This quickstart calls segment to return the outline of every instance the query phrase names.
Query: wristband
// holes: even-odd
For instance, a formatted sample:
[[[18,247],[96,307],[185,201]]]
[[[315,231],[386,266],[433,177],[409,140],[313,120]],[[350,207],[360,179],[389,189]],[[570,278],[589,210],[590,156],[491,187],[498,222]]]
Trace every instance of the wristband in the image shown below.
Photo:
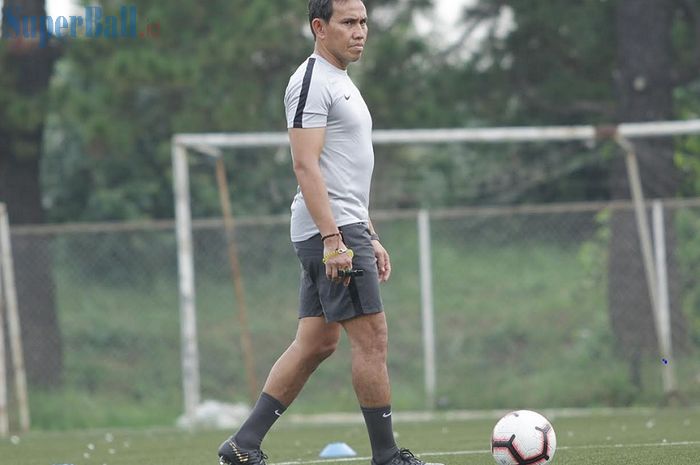
[[[322,242],[325,242],[325,240],[332,237],[339,236],[341,235],[340,232],[336,232],[336,233],[329,234],[321,237]]]
[[[379,235],[375,232],[370,234],[370,240],[374,240],[379,241],[380,239]]]

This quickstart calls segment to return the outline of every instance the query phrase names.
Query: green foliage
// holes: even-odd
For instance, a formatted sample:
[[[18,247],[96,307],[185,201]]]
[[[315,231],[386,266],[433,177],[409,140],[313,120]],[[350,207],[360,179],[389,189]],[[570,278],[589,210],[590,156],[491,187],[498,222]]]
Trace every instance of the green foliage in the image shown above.
[[[691,339],[696,343],[700,343],[700,288],[697,284],[697,271],[700,267],[700,241],[698,241],[697,231],[700,226],[700,217],[693,210],[681,210],[676,217],[676,232],[679,244],[677,254],[681,267],[681,271],[683,279],[681,286],[686,297],[683,304],[689,322]]]
[[[216,1],[205,6],[183,1],[165,3],[147,0],[136,1],[139,20],[160,23],[161,37],[138,40],[74,40],[67,43],[66,58],[60,63],[52,87],[52,107],[58,110],[49,119],[46,155],[43,166],[45,196],[51,204],[51,219],[93,220],[173,217],[170,174],[170,137],[177,132],[209,132],[280,131],[286,128],[282,100],[288,77],[313,49],[307,31],[306,4],[290,0],[280,2]],[[244,153],[229,161],[236,213],[277,213],[287,211],[295,185],[287,152],[274,157],[271,152],[249,156]],[[364,65],[377,73],[395,68],[407,55],[390,55],[411,33],[408,25],[414,9],[431,4],[426,0],[399,2],[391,0],[367,4],[371,8],[392,8],[399,13],[390,23],[377,27],[377,44],[385,51]],[[219,210],[212,169],[206,165],[192,179],[195,215],[216,215]],[[395,84],[388,81],[370,84],[381,94]],[[426,50],[417,39],[411,39],[409,49]],[[105,15],[117,7],[106,6]],[[407,110],[395,106],[396,114]]]
[[[491,125],[547,125],[615,123],[618,119],[619,60],[617,42],[621,27],[616,22],[617,1],[588,0],[576,2],[549,0],[530,2],[480,0],[464,13],[465,28],[492,23],[487,36],[472,58],[460,65],[471,92],[469,98],[475,118]],[[522,192],[512,200],[519,201],[583,200],[608,199],[611,185],[624,181],[609,178],[610,164],[590,155],[581,157],[580,168],[548,177],[546,188]],[[697,47],[687,15],[676,3],[668,2],[668,8],[673,10],[672,46],[674,50],[674,66],[677,71],[688,70],[692,53],[697,57]],[[688,71],[687,79],[674,82],[677,95],[676,118],[689,118],[686,99],[697,107],[697,72]],[[529,166],[545,168],[548,163],[548,154],[559,155],[557,166],[563,167],[569,158],[569,153],[550,146],[526,161]],[[512,16],[512,30],[507,34],[500,33],[498,25],[506,11]],[[697,195],[698,189],[694,186],[683,190],[683,195]],[[697,159],[698,151],[694,146],[688,154]],[[688,179],[697,180],[697,172],[688,175]],[[520,152],[526,155],[528,150],[521,145]],[[656,176],[667,176],[662,173],[652,173]]]
[[[675,220],[675,232],[677,248],[675,252],[680,268],[682,304],[683,315],[689,320],[689,328],[688,333],[695,344],[700,343],[700,289],[697,284],[697,271],[700,267],[700,243],[696,232],[700,229],[700,219],[694,209],[680,209],[673,212]],[[592,289],[607,286],[607,258],[609,251],[611,210],[603,210],[596,218],[598,228],[594,236],[582,245],[579,254],[579,260],[587,276],[587,281]]]
[[[142,0],[135,2],[141,27],[158,22],[161,37],[136,40],[67,40],[65,58],[59,63],[53,81],[42,177],[52,220],[92,220],[172,217],[170,138],[176,132],[284,131],[282,96],[289,75],[312,50],[304,3],[290,0],[278,2],[216,1],[204,6],[181,0],[167,3]],[[428,0],[367,2],[370,19],[369,45],[363,59],[348,70],[364,93],[377,128],[444,127],[507,125],[611,123],[616,118],[616,42],[615,19],[616,1],[587,0],[582,2],[540,1],[534,3],[481,0],[465,11],[456,33],[478,26],[487,36],[468,35],[451,49],[440,49],[414,29],[413,17],[433,4]],[[519,146],[507,147],[383,147],[377,150],[374,201],[379,208],[601,199],[609,198],[609,149],[570,146]],[[242,151],[226,155],[235,213],[239,214],[285,213],[296,185],[287,152],[272,149],[255,153]],[[191,180],[195,216],[219,215],[218,199],[211,167],[198,160]],[[684,16],[679,14],[672,33],[679,71],[687,68],[692,60],[692,33]],[[697,145],[691,142],[679,148],[678,165],[687,175],[683,195],[698,193]],[[679,118],[697,114],[698,96],[691,84],[676,89]],[[499,32],[497,20],[507,10],[513,15],[510,33]],[[463,48],[478,40],[478,46],[468,55]],[[16,107],[12,114],[23,114],[30,110]],[[118,6],[107,4],[106,14]]]
[[[680,191],[685,195],[697,195],[700,191],[700,136],[696,136],[680,137],[676,145],[677,149],[675,161],[683,175],[683,184]],[[682,119],[695,119],[700,118],[700,80],[691,85],[684,88],[677,89],[674,95],[676,107],[679,108],[679,114]]]
[[[602,263],[607,265],[608,250],[611,232],[609,223],[611,216],[611,211],[607,209],[600,212],[596,217],[596,221],[598,228],[594,236],[583,244],[579,252],[579,261],[587,276],[587,280],[592,288],[603,286],[607,286],[607,266],[600,267]]]
[[[171,217],[170,138],[174,132],[246,131],[279,128],[282,122],[281,95],[292,62],[303,56],[306,43],[297,24],[303,16],[303,5],[289,1],[284,4],[263,2],[223,1],[205,6],[183,2],[140,1],[136,3],[140,20],[148,18],[160,24],[161,37],[138,40],[73,40],[53,82],[54,107],[62,110],[50,123],[44,177],[48,197],[53,199],[53,219],[131,219],[149,217]],[[62,171],[65,177],[52,176],[55,171]],[[213,175],[201,183],[212,184]]]
[[[496,19],[506,7],[513,13],[513,31],[503,38],[494,27],[472,61],[464,65],[472,72],[476,72],[480,101],[490,103],[477,108],[484,118],[494,124],[574,124],[608,122],[614,101],[613,70],[615,57],[614,3],[592,0],[570,3],[549,0],[532,3],[482,0],[465,14],[467,23]]]

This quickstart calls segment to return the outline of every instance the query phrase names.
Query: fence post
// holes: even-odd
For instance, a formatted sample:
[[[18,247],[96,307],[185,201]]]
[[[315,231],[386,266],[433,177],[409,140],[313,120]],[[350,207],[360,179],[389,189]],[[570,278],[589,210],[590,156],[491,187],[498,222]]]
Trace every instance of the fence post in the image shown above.
[[[428,210],[422,209],[418,213],[417,221],[418,225],[420,270],[421,305],[422,319],[422,329],[424,356],[424,376],[426,396],[426,405],[428,409],[434,409],[436,405],[436,362],[433,297],[431,250],[430,223]]]
[[[652,218],[654,238],[658,304],[654,310],[659,351],[666,362],[662,367],[662,378],[664,393],[668,401],[677,394],[677,384],[675,374],[675,368],[672,358],[672,340],[667,273],[667,259],[665,239],[664,216],[663,205],[660,200],[655,200],[652,205]]]
[[[188,171],[187,162],[187,148],[173,141],[172,149],[175,207],[180,299],[181,349],[183,391],[185,415],[188,420],[193,418],[196,408],[200,401],[200,386],[199,363],[196,320],[194,271],[192,232]]]

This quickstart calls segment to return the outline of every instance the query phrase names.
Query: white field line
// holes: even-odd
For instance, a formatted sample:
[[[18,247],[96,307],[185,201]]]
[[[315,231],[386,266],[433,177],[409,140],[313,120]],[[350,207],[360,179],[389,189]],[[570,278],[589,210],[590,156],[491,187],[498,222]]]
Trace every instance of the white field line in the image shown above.
[[[642,443],[634,444],[610,444],[594,445],[572,446],[563,446],[557,447],[557,451],[566,450],[608,449],[617,448],[633,448],[656,447],[693,446],[700,445],[700,441],[682,441],[680,442]],[[305,460],[271,463],[269,465],[310,465],[315,464],[348,463],[371,460],[371,457],[360,457],[329,459]],[[440,457],[469,455],[490,454],[490,450],[486,449],[480,450],[472,450],[441,452],[426,452],[417,455],[420,457]]]

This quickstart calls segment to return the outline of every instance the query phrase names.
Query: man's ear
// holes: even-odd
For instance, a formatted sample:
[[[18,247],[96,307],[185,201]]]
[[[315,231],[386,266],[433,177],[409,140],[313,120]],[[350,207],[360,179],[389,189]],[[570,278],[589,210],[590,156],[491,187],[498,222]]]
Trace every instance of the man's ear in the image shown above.
[[[322,19],[318,18],[314,18],[311,24],[317,38],[318,37],[325,38],[326,27],[327,25]]]

